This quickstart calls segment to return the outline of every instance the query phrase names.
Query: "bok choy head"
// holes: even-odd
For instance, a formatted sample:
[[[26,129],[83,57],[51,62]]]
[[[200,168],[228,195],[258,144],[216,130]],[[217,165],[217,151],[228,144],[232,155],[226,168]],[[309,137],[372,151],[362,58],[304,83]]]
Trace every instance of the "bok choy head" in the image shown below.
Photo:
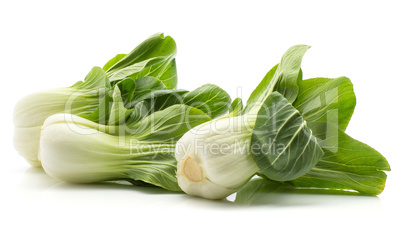
[[[26,158],[33,166],[40,166],[40,162],[38,159],[38,149],[40,129],[45,119],[53,114],[62,113],[67,113],[81,116],[92,120],[98,113],[93,114],[93,112],[99,109],[99,105],[109,104],[115,92],[115,86],[119,87],[127,107],[131,101],[135,101],[134,94],[142,96],[152,90],[171,89],[175,88],[177,83],[177,78],[175,61],[176,45],[173,39],[169,36],[165,36],[162,34],[155,34],[136,47],[133,51],[128,54],[120,54],[109,61],[103,68],[95,67],[89,72],[84,81],[80,81],[69,87],[46,90],[29,95],[20,100],[15,107],[14,112],[14,123],[15,127],[14,142],[15,147],[19,154]]]
[[[292,102],[296,99],[298,92],[297,80],[302,77],[300,68],[302,57],[310,46],[298,45],[289,49],[284,55],[279,65],[274,67],[267,75],[251,96],[244,110],[240,107],[233,107],[234,111],[226,116],[212,121],[190,130],[177,144],[176,151],[176,156],[178,163],[178,174],[179,184],[186,193],[213,199],[220,199],[236,191],[243,185],[260,169],[265,175],[272,179],[282,181],[291,180],[306,174],[320,159],[323,153],[314,136],[299,111],[292,106]]]
[[[185,133],[192,128],[225,113],[229,109],[230,99],[229,95],[216,85],[206,84],[190,92],[181,90],[156,90],[152,92],[152,98],[144,99],[139,102],[129,102],[134,108],[126,109],[119,86],[115,86],[111,104],[102,105],[88,119],[69,114],[60,114],[51,116],[46,119],[41,131],[39,154],[44,170],[51,176],[67,182],[86,183],[115,180],[126,180],[138,185],[152,185],[173,191],[180,191],[176,177],[176,161],[174,157],[175,142]],[[99,120],[106,120],[105,124],[88,120],[92,118]]]
[[[174,157],[175,142],[190,129],[212,119],[209,115],[200,109],[183,104],[175,104],[154,112],[137,121],[129,121],[121,125],[102,125],[74,115],[60,114],[47,118],[42,128],[41,135],[39,156],[42,162],[43,167],[47,174],[63,181],[79,183],[86,183],[115,180],[127,180],[135,184],[144,184],[158,186],[171,191],[180,191],[176,177],[176,161]],[[213,106],[220,108],[226,109],[224,106]],[[200,91],[199,96],[204,95]]]
[[[40,149],[39,155],[41,159],[43,167],[47,174],[60,180],[77,183],[88,183],[115,180],[127,180],[135,182],[143,182],[173,191],[180,191],[175,175],[176,167],[176,162],[173,155],[176,140],[190,128],[209,120],[210,117],[198,109],[184,105],[174,105],[162,111],[156,112],[131,126],[104,126],[77,116],[63,114],[53,115],[46,120],[41,132]],[[133,132],[122,135],[117,128],[129,128]]]
[[[376,195],[382,192],[386,178],[384,171],[390,170],[388,163],[382,155],[370,147],[348,136],[345,131],[354,110],[356,102],[352,84],[347,77],[334,78],[318,78],[302,80],[301,59],[310,46],[298,45],[290,48],[283,56],[279,64],[271,69],[250,96],[244,109],[238,100],[233,103],[233,110],[230,114],[193,128],[180,139],[176,146],[176,158],[178,162],[178,184],[186,193],[212,199],[223,198],[244,187],[240,194],[250,194],[259,185],[275,188],[279,186],[298,188],[330,190],[339,189],[352,191],[367,195]],[[262,177],[244,186],[255,174]]]

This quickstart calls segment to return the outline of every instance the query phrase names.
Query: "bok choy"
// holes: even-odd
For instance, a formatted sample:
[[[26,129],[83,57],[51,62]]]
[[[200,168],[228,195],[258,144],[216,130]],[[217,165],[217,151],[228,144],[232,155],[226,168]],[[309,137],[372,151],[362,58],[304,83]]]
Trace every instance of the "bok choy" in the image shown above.
[[[83,80],[69,87],[47,90],[29,95],[18,102],[14,111],[14,123],[15,127],[14,144],[18,152],[34,166],[42,166],[48,175],[64,181],[78,183],[89,183],[116,180],[125,180],[137,185],[156,186],[172,191],[180,191],[210,199],[221,199],[237,191],[236,202],[248,202],[256,193],[278,189],[293,190],[319,190],[323,192],[339,191],[367,195],[377,195],[383,191],[386,179],[386,171],[391,170],[387,160],[377,151],[365,144],[349,136],[345,132],[354,111],[356,100],[351,81],[347,77],[303,79],[301,67],[302,60],[310,45],[296,45],[286,51],[278,64],[270,70],[252,93],[244,106],[240,97],[231,102],[230,95],[216,85],[206,84],[192,91],[177,89],[176,56],[176,43],[171,37],[159,33],[147,39],[128,54],[118,54],[102,67],[94,67]]]
[[[63,114],[53,115],[46,120],[41,135],[39,155],[45,172],[49,175],[63,181],[77,183],[88,183],[115,180],[127,180],[137,183],[143,182],[173,191],[180,191],[175,175],[176,163],[173,154],[176,139],[181,137],[188,129],[211,119],[210,117],[198,109],[184,105],[174,105],[160,112],[156,112],[134,125],[128,127],[133,131],[131,135],[120,135],[117,126],[104,126],[77,116]],[[184,121],[182,117],[186,114],[188,120]],[[155,126],[149,124],[154,122]]]
[[[283,185],[302,188],[341,189],[352,190],[368,195],[377,195],[383,190],[386,177],[385,171],[390,170],[388,163],[382,155],[368,146],[351,138],[344,132],[354,110],[355,98],[350,80],[344,77],[334,79],[322,78],[302,80],[301,59],[310,46],[298,45],[290,48],[283,56],[279,64],[273,67],[267,74],[251,95],[244,110],[240,101],[233,103],[233,112],[225,116],[203,124],[192,129],[176,143],[176,157],[178,164],[178,184],[186,193],[211,199],[223,198],[240,189],[244,186],[245,190],[239,193],[252,193],[256,185],[275,186]],[[258,181],[248,181],[255,175],[261,176]]]
[[[177,78],[175,61],[176,47],[175,41],[169,36],[165,36],[162,34],[155,34],[143,42],[127,55],[123,54],[118,55],[106,63],[103,69],[99,67],[94,67],[85,78],[85,81],[80,81],[69,87],[46,90],[29,95],[20,100],[17,104],[14,110],[14,123],[15,127],[14,142],[15,147],[18,153],[25,158],[34,166],[40,166],[40,162],[38,159],[38,150],[40,130],[46,118],[54,114],[61,113],[68,113],[94,120],[94,115],[99,117],[99,113],[92,113],[99,109],[101,105],[111,104],[115,86],[119,86],[126,105],[129,109],[132,101],[140,101],[132,98],[135,91],[137,96],[143,96],[155,90],[170,89],[174,89],[177,84]],[[99,118],[95,121],[105,121]]]
[[[113,124],[103,125],[75,115],[67,114],[61,114],[53,115],[46,119],[41,132],[39,156],[45,172],[51,176],[64,181],[78,183],[88,183],[115,180],[126,180],[138,185],[146,184],[160,187],[173,191],[180,191],[176,177],[176,161],[174,157],[174,150],[176,142],[182,135],[192,128],[226,112],[229,108],[230,98],[227,93],[215,85],[208,84],[189,92],[184,91],[160,93],[156,91],[157,96],[138,103],[128,116],[126,114],[129,110],[124,107],[122,98],[114,100],[113,105],[119,106],[110,110],[109,116],[113,116],[116,118],[109,118],[109,124],[113,119]],[[153,104],[151,110],[144,108],[151,100]],[[114,90],[120,93],[117,85]],[[105,110],[98,112],[109,113]]]

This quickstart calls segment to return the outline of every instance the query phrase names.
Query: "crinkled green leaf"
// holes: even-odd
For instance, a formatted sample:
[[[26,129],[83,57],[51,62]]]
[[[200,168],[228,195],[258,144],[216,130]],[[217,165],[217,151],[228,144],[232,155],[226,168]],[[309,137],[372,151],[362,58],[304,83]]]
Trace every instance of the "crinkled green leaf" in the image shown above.
[[[305,121],[297,109],[295,109],[287,99],[277,92],[273,92],[268,97],[258,113],[255,125],[251,139],[251,149],[253,157],[261,171],[270,179],[280,181],[291,180],[299,177],[305,174],[313,168],[323,155],[323,153],[315,137],[312,132],[307,126]]]
[[[142,77],[135,80],[135,84],[136,88],[131,102],[130,104],[130,108],[136,103],[137,103],[145,99],[153,98],[152,97],[154,92],[158,90],[162,90],[166,88],[162,82],[156,78],[149,76],[145,76],[147,77]]]
[[[207,84],[190,92],[183,90],[175,89],[177,90],[168,90],[164,89],[149,91],[149,88],[143,87],[144,91],[140,91],[136,90],[135,94],[136,98],[132,107],[134,110],[127,121],[127,125],[131,125],[157,111],[162,110],[170,106],[178,104],[184,104],[198,109],[208,114],[213,118],[226,112],[230,103],[230,96],[218,86],[211,84]],[[145,83],[152,83],[149,81]]]
[[[165,37],[163,33],[158,33],[153,35],[144,41],[122,59],[107,70],[108,73],[112,73],[118,70],[143,61],[157,57],[158,58],[164,57],[168,56],[169,57],[173,56],[176,52],[176,44],[174,40],[169,36]]]
[[[150,92],[138,99],[144,103],[137,102],[133,108],[142,110],[135,110],[130,118],[130,123],[134,123],[135,121],[147,116],[156,111],[164,109],[172,105],[179,104],[183,104],[194,107],[203,111],[213,118],[224,113],[229,109],[230,101],[230,96],[224,90],[217,86],[212,84],[207,84],[190,92],[183,90],[175,89],[177,90],[167,90],[163,89]]]
[[[135,73],[130,76],[132,79],[136,79],[141,77],[150,76],[154,77],[160,80],[165,85],[167,89],[172,89],[176,88],[177,84],[177,73],[175,60],[174,58],[172,59],[168,59],[158,64],[153,65],[143,69],[142,71]]]
[[[345,77],[331,79],[329,78],[316,78],[304,80],[300,80],[298,83],[299,87],[299,94],[293,105],[303,114],[303,118],[309,123],[309,127],[315,130],[314,122],[327,122],[334,126],[338,126],[341,130],[345,130],[353,113],[356,102],[356,98],[353,90],[353,86],[350,80]]]
[[[124,124],[126,120],[134,109],[127,109],[124,104],[119,87],[115,86],[113,90],[109,91],[104,97],[100,103],[98,107],[94,112],[87,116],[82,116],[87,119],[103,125],[117,125]]]
[[[118,70],[111,74],[109,74],[110,81],[116,81],[129,77],[135,73],[142,71],[145,67],[146,68],[149,62],[155,59],[156,58],[152,59],[149,59],[126,67],[120,70]]]
[[[283,55],[279,64],[271,69],[253,92],[247,102],[247,105],[244,112],[246,113],[254,109],[254,112],[257,112],[268,96],[274,91],[276,91],[283,95],[291,104],[295,101],[298,95],[299,88],[297,81],[302,78],[301,68],[300,68],[302,59],[304,55],[310,46],[304,45],[295,45],[287,50],[284,55]]]
[[[356,101],[352,84],[348,78],[343,77],[333,79],[323,78],[317,78],[299,81],[300,90],[298,98],[293,105],[303,114],[308,126],[312,129],[313,133],[319,140],[320,145],[324,151],[324,155],[314,168],[306,175],[291,182],[296,187],[305,187],[356,190],[363,194],[374,195],[379,194],[383,190],[386,178],[384,171],[390,170],[389,165],[385,158],[379,153],[367,145],[352,138],[346,134],[344,132],[353,113]]]
[[[172,60],[176,53],[176,44],[174,40],[169,36],[165,36],[162,34],[155,34],[144,41],[139,45],[135,49],[125,56],[112,66],[108,68],[107,73],[111,81],[117,81],[127,77],[132,76],[138,73],[142,72],[143,74],[137,77],[148,76],[144,74],[148,72],[144,69],[146,69],[154,65],[160,65],[156,76],[159,76],[159,73],[163,73],[164,69],[167,67],[164,63],[169,64],[168,60]]]
[[[194,107],[203,111],[213,118],[226,113],[229,109],[231,101],[231,99],[228,93],[219,87],[213,84],[206,84],[186,94],[183,101],[184,104]]]
[[[170,142],[176,141],[189,130],[198,125],[211,120],[211,118],[201,110],[182,104],[171,106],[163,110],[155,112],[138,122],[127,126],[130,130],[130,134],[134,135],[138,139],[142,141],[158,141],[158,143],[165,142],[172,143]]]
[[[176,89],[177,90],[159,90],[153,91],[149,98],[148,98],[136,103],[133,107],[134,111],[131,113],[130,117],[127,121],[127,124],[130,125],[148,116],[154,112],[161,110],[173,105],[178,104],[183,104],[183,95],[189,91]]]
[[[292,185],[299,187],[315,187],[333,189],[349,189],[358,191],[363,194],[373,195],[377,195],[383,191],[386,179],[386,175],[383,171],[390,171],[389,165],[385,158],[378,152],[367,145],[352,138],[341,130],[337,129],[337,134],[330,137],[332,146],[324,149],[324,155],[314,168],[304,176],[292,181]],[[317,133],[317,136],[326,135],[329,133],[324,133],[329,123],[319,123],[324,127],[316,129],[323,131],[322,133]],[[331,128],[336,128],[335,126]]]
[[[159,79],[163,82],[167,89],[173,89],[177,87],[177,74],[176,63],[175,59],[172,59],[172,60],[168,62],[164,69],[158,76]]]

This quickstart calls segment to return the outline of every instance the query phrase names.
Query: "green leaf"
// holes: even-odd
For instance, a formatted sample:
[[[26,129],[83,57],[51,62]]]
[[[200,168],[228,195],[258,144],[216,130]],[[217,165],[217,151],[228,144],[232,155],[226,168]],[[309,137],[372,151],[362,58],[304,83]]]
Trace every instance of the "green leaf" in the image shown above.
[[[334,78],[336,79],[324,78],[316,78],[304,80],[298,82],[299,88],[299,95],[293,105],[303,114],[303,118],[308,122],[309,126],[314,132],[317,128],[314,124],[314,122],[327,122],[334,126],[338,126],[341,130],[345,130],[353,113],[356,103],[356,99],[351,81],[347,77]]]
[[[233,116],[237,116],[241,114],[243,110],[243,106],[242,99],[240,98],[236,98],[232,103],[229,109],[229,113],[233,114],[231,115]]]
[[[177,84],[177,73],[175,60],[174,58],[172,59],[168,59],[158,64],[153,65],[143,69],[142,71],[135,73],[130,76],[132,79],[136,79],[141,77],[150,76],[157,78],[165,85],[167,89],[172,89],[176,88]]]
[[[131,125],[138,121],[155,112],[177,104],[184,104],[198,109],[208,114],[213,118],[224,113],[229,109],[230,97],[226,92],[216,85],[211,84],[207,84],[190,92],[183,90],[175,89],[177,90],[167,90],[165,89],[150,91],[143,95],[137,96],[133,106],[134,110],[127,122],[128,125]],[[137,90],[134,94],[137,95]]]
[[[99,67],[93,67],[89,73],[87,75],[84,80],[85,81],[80,81],[76,82],[73,86],[70,87],[80,89],[85,89],[106,88],[111,88],[109,80],[104,70]]]
[[[129,77],[135,73],[137,73],[143,70],[147,67],[148,63],[149,62],[153,60],[154,59],[150,59],[137,63],[116,71],[111,74],[109,74],[109,78],[111,82],[117,81],[123,79],[127,77]]]
[[[129,110],[125,108],[121,94],[119,89],[118,86],[115,86],[113,94],[113,100],[110,111],[109,119],[107,124],[110,125],[117,125],[124,124],[126,119],[131,113],[134,110]]]
[[[151,66],[160,64],[172,59],[176,53],[176,44],[174,40],[169,36],[165,36],[162,34],[155,34],[149,38],[144,41],[139,45],[132,51],[121,59],[107,70],[106,74],[107,73],[111,81],[116,81],[135,74],[138,73]],[[163,72],[165,68],[160,68],[158,72]]]
[[[158,76],[159,79],[163,82],[167,89],[173,89],[177,87],[177,74],[176,63],[175,59],[171,59],[173,60],[169,61],[165,68]]]
[[[257,177],[252,179],[247,183],[237,192],[236,196],[235,203],[241,205],[248,205],[259,202],[259,198],[261,199],[261,195],[272,193],[294,193],[317,194],[332,194],[355,195],[359,195],[360,193],[349,190],[345,190],[343,186],[339,186],[338,188],[328,188],[328,181],[324,180],[314,180],[310,179],[312,182],[306,182],[304,187],[301,182],[293,181],[281,182],[270,180],[264,177]],[[329,185],[335,184],[334,182]],[[267,198],[262,199],[263,200]]]
[[[324,149],[324,155],[314,168],[304,176],[292,181],[291,184],[297,187],[313,187],[333,189],[346,189],[359,191],[360,193],[370,195],[377,195],[381,193],[384,187],[386,179],[386,174],[382,171],[390,171],[390,166],[384,157],[378,152],[367,145],[352,138],[339,129],[337,135],[333,137],[332,148]],[[327,123],[320,123],[324,126],[327,126]],[[324,130],[324,128],[319,129]]]
[[[201,110],[206,113],[211,117],[214,118],[227,112],[230,106],[231,99],[228,93],[219,87],[213,84],[206,84],[186,94],[184,98],[183,103]]]
[[[106,125],[109,119],[110,110],[113,102],[112,91],[109,91],[103,98],[100,102],[98,107],[90,114],[81,116],[82,117],[97,123],[104,125]]]
[[[279,64],[277,64],[267,73],[263,79],[259,84],[254,90],[247,101],[247,106],[246,104],[245,112],[247,112],[253,107],[261,103],[268,93],[268,88],[269,84],[274,76],[276,71]]]
[[[276,72],[273,78],[272,86],[274,86],[274,90],[280,92],[291,104],[295,101],[298,95],[299,89],[297,81],[301,76],[300,69],[302,59],[307,50],[311,47],[310,46],[304,45],[297,45],[288,49],[283,56]]]
[[[152,97],[146,100],[152,108],[154,112],[155,111],[162,110],[170,106],[177,104],[184,104],[183,100],[184,96],[190,91],[180,89],[176,89],[174,90],[161,90],[155,91],[152,93]]]
[[[160,58],[168,56],[169,57],[173,56],[176,52],[176,44],[174,40],[169,36],[165,37],[163,33],[158,33],[153,35],[144,41],[122,59],[111,67],[106,72],[111,73],[115,71],[146,60],[156,58]]]
[[[155,154],[151,153],[148,155],[144,155],[136,159],[137,163],[133,165],[127,173],[128,176],[137,181],[141,181],[152,185],[161,187],[167,190],[181,192],[181,190],[177,183],[176,172],[176,166],[177,164],[173,154],[171,154],[172,150],[166,150],[166,153],[161,153]]]
[[[271,69],[253,92],[247,102],[247,105],[244,112],[247,113],[253,109],[254,113],[258,111],[261,106],[272,92],[276,91],[283,95],[292,104],[297,98],[299,89],[298,85],[298,81],[302,76],[301,68],[300,68],[302,59],[307,50],[311,47],[310,46],[304,45],[297,45],[288,49],[282,57],[280,63]]]
[[[150,104],[147,102],[143,101],[134,105],[133,110],[126,122],[127,127],[128,126],[131,126],[149,115],[152,114],[152,108]]]
[[[275,181],[274,181],[259,177],[252,179],[243,186],[236,194],[235,203],[241,205],[249,205],[254,202],[260,193],[267,193],[272,192],[281,187],[282,183]]]
[[[103,125],[117,125],[124,124],[126,120],[130,115],[133,109],[127,109],[124,104],[119,87],[115,86],[113,90],[109,91],[104,97],[100,103],[97,109],[89,115],[83,117],[87,119]]]
[[[294,187],[313,188],[324,188],[330,190],[356,190],[363,194],[372,195],[377,195],[383,190],[386,178],[386,174],[383,171],[389,170],[389,165],[385,158],[379,153],[367,145],[356,140],[344,133],[353,113],[356,102],[356,98],[353,91],[353,86],[349,79],[345,77],[335,78],[336,79],[322,78],[317,78],[299,81],[300,90],[299,95],[294,105],[302,114],[312,132],[319,140],[320,145],[324,151],[324,155],[314,168],[304,176],[290,182]]]
[[[198,125],[211,120],[211,118],[202,111],[198,109],[186,105],[180,104],[171,106],[163,110],[155,112],[138,122],[132,125],[128,125],[129,130],[139,141],[156,141],[159,143],[171,143],[179,139],[189,130]]]
[[[131,125],[151,114],[157,111],[162,110],[173,105],[178,104],[183,104],[183,95],[189,91],[176,89],[174,90],[156,90],[151,93],[148,97],[140,102],[136,103],[133,107],[134,111],[131,113],[130,117],[127,121],[127,125]]]
[[[162,90],[166,88],[162,82],[154,77],[146,76],[147,77],[142,77],[135,80],[135,84],[136,88],[134,94],[134,95],[130,104],[130,108],[136,103],[137,103],[145,99],[148,99],[152,97],[154,92],[158,90]]]
[[[126,56],[126,54],[117,54],[114,58],[110,59],[103,67],[103,70],[106,71],[112,67],[114,65]]]
[[[112,101],[113,101],[111,87],[109,80],[104,70],[99,67],[95,67],[86,75],[84,82],[80,81],[74,84],[71,88],[91,90],[91,92],[97,93],[96,98],[93,103],[99,103],[99,105],[92,110],[88,112],[90,113],[81,114],[81,116],[89,120],[102,124],[107,124],[108,116]],[[76,102],[79,103],[78,99]]]
[[[243,104],[241,98],[236,98],[231,104],[229,108],[229,113],[219,118],[222,118],[220,119],[234,117],[242,115],[243,111]]]
[[[127,108],[129,108],[133,100],[135,91],[136,91],[136,81],[128,77],[117,83],[117,85],[120,90],[124,105]]]
[[[299,177],[305,174],[313,168],[322,156],[323,153],[311,131],[306,124],[298,110],[295,109],[287,99],[276,91],[269,95],[264,104],[258,113],[251,139],[251,145],[253,157],[261,171],[270,179],[280,181],[291,180]]]

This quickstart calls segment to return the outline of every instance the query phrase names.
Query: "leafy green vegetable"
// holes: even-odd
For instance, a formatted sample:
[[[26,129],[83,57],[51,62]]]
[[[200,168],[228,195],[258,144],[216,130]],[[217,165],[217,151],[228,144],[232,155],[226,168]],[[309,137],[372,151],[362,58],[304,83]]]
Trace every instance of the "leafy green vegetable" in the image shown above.
[[[282,181],[294,179],[303,175],[313,168],[322,156],[323,153],[311,131],[307,126],[305,121],[300,113],[289,103],[287,99],[277,92],[273,92],[266,100],[264,108],[260,108],[251,139],[252,146],[258,146],[257,150],[252,153],[255,161],[263,173],[268,177],[274,180]]]
[[[173,191],[180,191],[175,175],[176,169],[176,162],[174,158],[174,147],[175,141],[191,128],[195,126],[210,120],[210,117],[200,110],[184,105],[173,105],[161,111],[156,112],[131,126],[126,126],[131,133],[115,130],[123,127],[104,126],[76,116],[61,114],[51,116],[45,122],[41,134],[40,147],[40,155],[43,167],[47,174],[64,181],[79,183],[87,183],[114,180],[133,180],[143,182]]]
[[[241,115],[242,112],[244,107],[243,108],[243,103],[241,99],[242,98],[236,98],[232,103],[229,109],[229,114],[224,117],[232,117]]]
[[[311,189],[325,191],[343,190],[354,191],[368,195],[377,195],[383,190],[386,178],[384,171],[390,170],[388,163],[382,155],[368,146],[346,135],[345,131],[353,113],[356,101],[351,82],[345,77],[333,79],[321,78],[302,80],[301,60],[309,46],[297,45],[289,49],[282,58],[280,63],[272,68],[252,93],[244,110],[240,104],[233,103],[232,111],[227,115],[195,128],[184,135],[178,142],[175,149],[185,145],[187,152],[176,153],[179,185],[186,193],[213,199],[223,198],[239,189],[239,202],[248,202],[253,192],[270,191],[278,188],[295,189]],[[220,152],[214,155],[204,149],[215,145]],[[265,178],[250,179],[256,172]],[[200,140],[205,140],[201,150],[196,148]],[[228,148],[228,152],[220,153]],[[232,139],[237,139],[239,145]]]
[[[353,113],[356,102],[356,98],[353,90],[353,86],[350,80],[346,77],[334,78],[336,79],[324,78],[316,78],[303,80],[299,80],[298,83],[300,91],[298,97],[294,103],[294,106],[302,113],[304,118],[308,123],[310,128],[316,129],[313,123],[318,122],[328,122],[339,127],[341,130],[345,131]]]
[[[124,58],[127,54],[117,54],[116,56],[111,59],[104,65],[102,69],[105,71],[107,71],[109,69],[118,62]]]
[[[43,91],[24,98],[16,106],[14,113],[15,134],[14,143],[16,150],[34,166],[42,165],[48,174],[64,181],[83,183],[117,180],[127,180],[136,185],[158,186],[171,191],[184,191],[189,194],[212,199],[220,199],[238,191],[235,203],[248,204],[253,201],[258,193],[286,190],[304,190],[325,193],[337,192],[370,195],[377,195],[382,192],[390,166],[381,154],[367,145],[350,137],[345,132],[354,110],[356,102],[352,84],[348,78],[315,78],[304,80],[301,68],[302,58],[310,47],[306,45],[296,45],[287,50],[279,63],[270,70],[252,93],[245,108],[240,97],[233,101],[225,91],[213,84],[206,84],[192,91],[177,89],[176,42],[170,37],[159,33],[149,37],[128,54],[118,54],[101,67],[93,67],[83,81],[79,81],[70,87]]]
[[[216,87],[218,86],[211,84],[201,86],[194,91],[189,93],[184,96],[183,102],[187,105],[195,107],[203,111],[213,118],[221,115],[227,112],[229,107],[228,104],[231,101],[230,96],[222,89]]]
[[[137,122],[155,112],[176,104],[183,104],[194,107],[201,110],[213,118],[222,113],[227,112],[229,108],[230,98],[226,91],[215,85],[211,84],[207,84],[190,92],[185,90],[169,90],[158,80],[153,77],[142,77],[134,81],[129,78],[119,83],[133,82],[135,87],[130,101],[123,101],[129,99],[120,97],[120,92],[115,91],[109,93],[109,95],[90,116],[82,116],[92,121],[106,125],[112,125],[125,123],[129,125]],[[111,122],[110,117],[113,111],[118,111],[120,118]],[[124,90],[124,85],[117,87]],[[118,105],[119,109],[111,110]],[[113,105],[114,102],[122,104]]]
[[[174,58],[172,59],[168,59],[158,64],[153,65],[149,67],[145,68],[141,71],[130,76],[131,78],[136,79],[143,76],[151,76],[159,79],[165,85],[167,89],[172,89],[176,88],[177,84],[177,76],[176,63]]]
[[[128,77],[135,79],[146,76],[150,76],[158,78],[164,83],[167,88],[175,88],[177,84],[177,80],[176,67],[174,58],[176,53],[176,42],[169,36],[165,36],[159,33],[150,37],[139,45],[127,55],[118,55],[109,61],[104,67],[111,81],[118,81]]]
[[[304,176],[290,182],[292,186],[299,187],[311,187],[333,189],[338,189],[355,190],[367,195],[377,195],[381,193],[384,187],[386,179],[386,174],[382,171],[390,171],[389,165],[385,158],[379,153],[367,145],[356,140],[345,134],[342,130],[338,129],[337,138],[337,151],[333,152],[324,148],[325,153],[323,157],[312,170]]]
[[[124,117],[130,116],[132,105],[149,96],[150,92],[161,89],[175,88],[177,81],[177,77],[175,61],[176,45],[172,37],[161,34],[155,34],[143,42],[127,55],[119,54],[105,64],[103,68],[95,67],[89,72],[84,81],[79,81],[70,87],[47,90],[32,94],[22,99],[16,106],[14,112],[14,123],[15,127],[14,142],[16,150],[34,166],[41,166],[38,157],[38,148],[40,129],[45,119],[50,116],[57,113],[68,113],[84,117],[102,124],[120,124],[124,122]]]
[[[288,49],[282,57],[280,63],[272,68],[257,87],[252,93],[248,101],[247,100],[246,112],[251,110],[258,111],[266,98],[274,91],[277,91],[283,95],[292,104],[297,97],[299,88],[297,82],[302,76],[300,67],[303,56],[310,47],[306,45],[297,45]]]
[[[300,89],[298,98],[294,103],[294,107],[298,109],[302,114],[308,125],[318,139],[320,145],[324,151],[324,155],[316,165],[306,175],[290,181],[284,182],[274,182],[273,180],[259,179],[244,186],[245,190],[241,192],[241,196],[250,191],[262,185],[284,188],[288,190],[300,190],[300,189],[324,193],[331,193],[335,191],[343,191],[342,194],[355,194],[354,190],[363,195],[377,195],[381,193],[384,188],[387,175],[383,171],[390,171],[389,165],[385,158],[378,152],[369,146],[350,137],[344,132],[354,111],[356,100],[353,90],[353,86],[349,79],[345,77],[335,78],[336,79],[322,78],[317,78],[298,81]]]
[[[311,131],[307,126],[302,116],[281,93],[294,101],[298,91],[297,82],[301,75],[300,65],[302,57],[310,46],[298,45],[289,49],[284,55],[279,65],[269,72],[251,96],[243,112],[239,111],[242,107],[241,102],[237,101],[232,108],[236,111],[195,128],[184,135],[177,143],[176,149],[182,148],[187,151],[176,152],[176,158],[178,162],[178,181],[181,188],[187,193],[213,199],[223,198],[239,189],[260,169],[266,175],[275,180],[291,180],[306,174],[318,161],[322,155],[322,151]],[[277,152],[273,151],[278,144],[283,148]],[[213,146],[220,151],[216,152],[210,150]],[[204,140],[200,147],[200,140]]]
[[[236,194],[235,203],[241,205],[248,205],[252,204],[260,193],[266,193],[273,192],[284,186],[281,182],[279,182],[271,180],[264,178],[258,177],[252,179],[243,186]]]
[[[15,107],[13,120],[15,125],[14,136],[14,146],[18,153],[28,160],[33,166],[40,166],[40,162],[38,159],[38,153],[40,130],[43,123],[48,116],[57,113],[63,113],[67,112],[77,115],[87,115],[93,112],[99,105],[99,100],[103,99],[110,87],[110,83],[108,82],[108,78],[102,69],[98,67],[94,67],[86,77],[84,82],[78,82],[71,87],[46,90],[29,95],[20,100]]]
[[[268,73],[251,96],[246,107],[246,113],[251,114],[257,113],[256,123],[253,129],[253,134],[251,140],[251,146],[254,159],[264,174],[271,179],[281,181],[294,179],[307,173],[318,162],[322,155],[321,147],[317,144],[317,139],[307,125],[303,115],[291,105],[297,98],[299,90],[298,83],[302,77],[302,73],[300,68],[302,59],[309,47],[305,45],[297,45],[290,48],[283,56],[280,63],[270,71]]]
[[[345,190],[338,189],[318,188],[309,186],[305,187],[298,187],[294,186],[286,182],[280,182],[261,177],[255,177],[243,186],[236,194],[235,198],[234,203],[243,206],[253,204],[267,204],[267,195],[274,193],[294,193],[317,194],[332,194],[355,195],[360,195],[356,192]]]
[[[390,171],[389,165],[385,158],[379,153],[367,145],[356,140],[344,133],[354,110],[356,99],[353,90],[353,86],[349,79],[344,77],[333,79],[327,79],[321,78],[299,81],[300,91],[299,99],[295,102],[295,106],[303,113],[308,125],[316,136],[321,140],[320,144],[324,149],[325,153],[323,157],[311,171],[305,176],[299,179],[293,180],[292,185],[299,186],[323,187],[329,189],[340,189],[355,190],[367,195],[377,195],[381,193],[385,185],[386,175],[383,171]]]

